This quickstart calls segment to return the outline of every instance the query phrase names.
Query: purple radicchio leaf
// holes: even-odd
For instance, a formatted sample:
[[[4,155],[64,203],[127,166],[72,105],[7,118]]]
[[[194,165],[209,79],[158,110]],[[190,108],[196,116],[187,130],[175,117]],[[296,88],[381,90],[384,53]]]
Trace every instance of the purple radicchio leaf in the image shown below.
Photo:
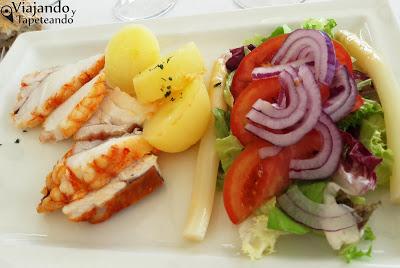
[[[341,162],[337,171],[333,176],[333,180],[341,186],[345,192],[351,195],[362,195],[370,190],[374,190],[376,185],[376,178],[375,167],[383,160],[373,155],[368,149],[350,134],[346,132],[341,132],[345,147],[344,153]]]
[[[226,68],[231,72],[237,69],[240,63],[245,56],[245,46],[241,46],[241,47],[230,49],[230,51],[232,55],[227,61],[226,64]],[[251,44],[246,47],[251,51],[255,48],[255,46]]]

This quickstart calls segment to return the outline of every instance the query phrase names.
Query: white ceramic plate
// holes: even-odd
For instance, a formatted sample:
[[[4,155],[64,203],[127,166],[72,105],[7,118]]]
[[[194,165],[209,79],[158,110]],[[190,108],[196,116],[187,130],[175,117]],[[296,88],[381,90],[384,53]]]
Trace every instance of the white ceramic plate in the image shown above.
[[[205,241],[197,244],[185,242],[181,235],[190,198],[193,170],[197,147],[176,155],[161,155],[161,168],[166,180],[165,187],[139,203],[123,211],[108,221],[98,225],[68,222],[60,213],[43,216],[36,213],[35,208],[41,196],[39,192],[44,182],[45,175],[70,144],[69,142],[58,144],[40,144],[38,140],[38,129],[23,133],[12,126],[9,116],[18,88],[19,81],[23,74],[46,67],[75,61],[102,51],[111,35],[120,28],[120,24],[109,25],[30,33],[20,36],[0,65],[0,169],[0,267],[27,266],[54,267],[54,265],[67,266],[74,264],[80,266],[108,266],[129,265],[139,267],[200,267],[204,266],[257,267],[297,266],[302,267],[336,267],[344,264],[328,246],[325,239],[310,235],[301,237],[289,236],[281,238],[278,244],[278,253],[257,262],[251,262],[240,255],[237,228],[230,223],[223,209],[220,195],[217,196],[210,226]],[[382,54],[399,78],[400,36],[397,23],[386,0],[367,0],[339,1],[276,7],[189,17],[151,20],[140,22],[151,28],[158,36],[163,52],[170,51],[189,41],[196,41],[210,67],[215,58],[227,49],[240,45],[241,41],[256,33],[267,34],[277,25],[284,23],[296,25],[307,17],[331,17],[337,19],[339,26],[359,33],[373,45]],[[385,202],[370,221],[378,237],[374,245],[374,258],[369,262],[357,262],[351,267],[366,266],[393,267],[400,263],[399,251],[400,235],[397,231],[400,223],[400,208],[389,205],[387,194],[377,196]],[[13,143],[17,138],[21,139],[19,144]]]

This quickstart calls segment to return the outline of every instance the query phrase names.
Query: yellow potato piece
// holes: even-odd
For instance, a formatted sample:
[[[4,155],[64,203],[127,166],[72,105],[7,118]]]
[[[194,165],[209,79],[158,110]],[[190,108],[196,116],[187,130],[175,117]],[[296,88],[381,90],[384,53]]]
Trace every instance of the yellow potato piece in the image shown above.
[[[160,51],[158,41],[151,31],[145,27],[140,25],[129,25],[124,27],[112,37],[107,46],[105,57],[105,71],[107,83],[113,87],[118,87],[122,90],[133,96],[135,94],[132,83],[133,77],[155,63],[160,60]]]
[[[207,128],[211,113],[210,102],[207,90],[201,77],[197,77],[182,91],[169,96],[166,103],[162,105],[152,118],[145,122],[143,132],[144,138],[153,146],[161,151],[173,153],[184,151],[197,142],[203,135]]]
[[[134,76],[133,83],[138,100],[146,103],[158,100],[164,97],[167,92],[180,91],[197,75],[204,73],[205,69],[204,65],[204,61],[199,50],[195,44],[191,42],[174,52],[163,58],[163,59],[135,77]]]

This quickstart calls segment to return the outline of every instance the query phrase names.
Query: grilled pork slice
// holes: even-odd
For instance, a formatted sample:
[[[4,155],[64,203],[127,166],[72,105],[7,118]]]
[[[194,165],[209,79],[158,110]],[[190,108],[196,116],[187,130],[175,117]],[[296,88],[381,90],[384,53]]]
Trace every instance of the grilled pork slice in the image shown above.
[[[144,120],[150,116],[155,110],[155,105],[143,104],[139,102],[133,97],[122,91],[117,88],[109,93],[104,99],[99,108],[93,116],[82,128],[78,130],[74,137],[75,140],[87,140],[106,139],[110,137],[120,136],[124,134],[129,133],[136,127],[142,126]]]
[[[70,64],[63,66],[51,69],[25,76],[24,80],[31,80],[27,83],[22,80],[20,92],[17,97],[17,103],[12,113],[12,117],[17,127],[22,128],[32,128],[42,123],[49,114],[85,84],[98,74],[104,66],[104,55],[97,55],[86,59],[82,60],[74,64]],[[31,81],[34,76],[34,81]]]
[[[54,211],[73,201],[84,197],[88,192],[99,189],[105,185],[120,172],[134,161],[139,159],[151,152],[153,148],[146,142],[142,135],[131,134],[117,138],[113,138],[101,143],[96,144],[93,146],[88,146],[86,150],[74,150],[74,148],[67,152],[62,159],[58,162],[50,173],[46,178],[46,185],[42,191],[43,197],[37,208],[38,213]]]
[[[83,86],[68,99],[51,113],[50,115],[45,121],[43,125],[44,129],[40,136],[40,142],[59,141],[71,137],[84,124],[88,121],[98,108],[107,92],[107,87],[105,81],[105,77],[104,73],[101,73]]]
[[[98,223],[106,220],[119,211],[137,202],[155,190],[163,184],[163,179],[160,174],[157,164],[157,157],[154,155],[148,155],[134,162],[122,171],[107,184],[102,188],[96,191],[90,193],[84,197],[63,207],[62,211],[71,221],[88,221],[91,223]]]

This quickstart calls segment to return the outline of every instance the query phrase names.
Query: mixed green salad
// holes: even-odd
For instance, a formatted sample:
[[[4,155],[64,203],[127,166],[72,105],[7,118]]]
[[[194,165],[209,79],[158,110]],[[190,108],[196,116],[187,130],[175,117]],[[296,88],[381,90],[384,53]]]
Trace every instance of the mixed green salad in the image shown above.
[[[217,189],[223,191],[225,209],[233,224],[239,224],[239,234],[242,241],[242,252],[252,259],[258,259],[274,252],[278,238],[284,235],[314,235],[325,236],[328,242],[346,262],[371,256],[372,242],[375,238],[373,231],[368,225],[368,219],[379,204],[368,202],[368,193],[379,187],[387,187],[393,164],[393,155],[387,144],[383,110],[372,79],[362,71],[346,49],[333,37],[337,23],[334,19],[307,19],[296,31],[287,25],[280,25],[268,35],[258,35],[244,41],[243,47],[231,49],[226,61],[227,71],[223,97],[229,108],[225,110],[214,109],[216,137],[216,148],[220,161],[217,183]]]

